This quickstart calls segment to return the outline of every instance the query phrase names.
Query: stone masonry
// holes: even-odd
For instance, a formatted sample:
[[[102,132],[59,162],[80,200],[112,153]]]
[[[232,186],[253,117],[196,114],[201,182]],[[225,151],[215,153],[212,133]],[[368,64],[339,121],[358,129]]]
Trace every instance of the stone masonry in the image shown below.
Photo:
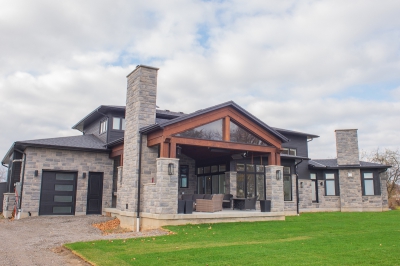
[[[157,167],[157,183],[144,184],[143,196],[146,200],[142,202],[143,212],[147,213],[156,214],[177,214],[178,208],[178,171],[179,159],[171,158],[158,158],[156,163]],[[168,164],[173,163],[175,171],[173,175],[168,175]]]
[[[362,193],[361,180],[360,169],[340,169],[339,172],[340,199],[341,203],[341,211],[345,212],[348,211],[362,211]]]
[[[118,187],[117,206],[118,210],[132,212],[136,211],[137,199],[138,174],[139,160],[139,144],[140,138],[139,129],[143,127],[155,123],[156,109],[157,77],[157,68],[140,65],[132,72],[127,77],[127,86],[126,109],[125,118],[126,116],[126,127],[124,137],[123,175]],[[143,152],[142,159],[142,179],[144,183],[150,183],[151,179],[157,178],[156,173],[156,166],[155,162],[158,152],[157,148],[147,148],[147,138],[144,134],[142,138],[142,148]]]
[[[11,218],[15,207],[16,205],[16,201],[15,193],[4,193],[3,204],[3,216],[6,218]]]
[[[24,182],[22,195],[21,218],[28,216],[28,211],[33,216],[37,216],[39,211],[40,194],[43,170],[55,171],[60,170],[77,172],[77,185],[75,215],[81,215],[86,214],[87,200],[88,178],[89,172],[103,172],[103,208],[110,207],[112,200],[112,189],[113,161],[109,157],[108,153],[89,152],[66,150],[61,150],[41,148],[34,148],[28,147],[25,151],[27,157],[26,161],[25,170]],[[35,169],[39,171],[38,177],[33,176]],[[84,172],[88,175],[85,179],[81,178]]]
[[[338,165],[360,165],[359,158],[358,140],[357,133],[357,129],[348,129],[346,130],[335,130],[336,138],[337,160]]]
[[[279,166],[271,165],[265,167],[266,173],[266,185],[267,189],[266,194],[266,200],[271,200],[271,212],[284,212],[284,202],[283,183],[283,179],[277,180],[276,177],[276,171],[279,170],[283,173],[283,166]]]

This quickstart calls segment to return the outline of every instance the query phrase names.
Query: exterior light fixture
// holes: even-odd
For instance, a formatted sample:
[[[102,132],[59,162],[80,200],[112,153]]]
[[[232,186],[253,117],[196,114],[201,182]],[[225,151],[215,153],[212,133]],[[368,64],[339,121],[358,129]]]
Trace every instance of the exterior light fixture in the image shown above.
[[[82,179],[85,179],[86,177],[86,173],[85,171],[82,175]]]
[[[168,166],[168,175],[173,175],[174,173],[174,164],[173,163],[169,163]]]
[[[303,188],[303,182],[300,182],[300,187]]]
[[[38,177],[38,170],[35,170],[34,172],[34,176],[37,177]]]
[[[323,182],[320,182],[320,186],[322,187],[323,186]]]
[[[281,170],[276,170],[276,180],[281,180],[282,176]]]

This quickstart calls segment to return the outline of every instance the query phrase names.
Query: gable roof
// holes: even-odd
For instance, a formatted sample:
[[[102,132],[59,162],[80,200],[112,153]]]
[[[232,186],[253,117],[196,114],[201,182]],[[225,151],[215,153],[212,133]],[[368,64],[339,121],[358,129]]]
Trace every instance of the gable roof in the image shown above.
[[[371,162],[359,161],[361,163],[357,165],[340,165],[340,167],[337,163],[337,159],[315,159],[313,160],[308,161],[310,169],[311,168],[318,169],[335,169],[356,168],[381,168],[386,169],[391,167],[391,166],[374,163]]]
[[[20,150],[24,150],[28,147],[38,147],[59,149],[78,150],[88,151],[109,152],[109,149],[106,148],[105,143],[98,138],[92,134],[86,135],[72,136],[66,137],[52,138],[31,140],[21,141],[14,142],[14,143],[5,156],[1,162],[6,163],[7,159],[12,153],[16,149]]]
[[[144,127],[140,129],[140,133],[147,134],[157,130],[162,129],[167,126],[189,119],[194,117],[214,111],[223,108],[228,107],[232,107],[240,112],[256,123],[258,125],[265,130],[269,132],[278,138],[283,142],[287,142],[290,140],[273,128],[269,126],[253,115],[241,107],[233,101],[229,101],[224,103],[213,106],[208,108],[202,109],[186,115],[183,115],[174,119],[162,122],[159,125],[158,123]]]
[[[83,128],[87,125],[100,118],[105,116],[104,112],[105,113],[111,111],[116,111],[125,112],[125,106],[119,106],[105,105],[101,105],[87,115],[76,124],[72,127],[72,129],[76,129],[82,132],[83,132]]]

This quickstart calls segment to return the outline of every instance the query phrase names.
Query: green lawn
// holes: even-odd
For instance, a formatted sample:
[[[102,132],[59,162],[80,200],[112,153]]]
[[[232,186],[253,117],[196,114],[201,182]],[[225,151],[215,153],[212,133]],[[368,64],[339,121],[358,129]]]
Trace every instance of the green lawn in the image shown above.
[[[312,264],[321,265],[400,265],[400,211],[390,211],[381,213],[323,213],[303,214],[298,217],[287,217],[285,221],[191,225],[165,227],[177,234],[168,236],[108,241],[83,242],[64,245],[96,265],[269,265],[308,265]]]

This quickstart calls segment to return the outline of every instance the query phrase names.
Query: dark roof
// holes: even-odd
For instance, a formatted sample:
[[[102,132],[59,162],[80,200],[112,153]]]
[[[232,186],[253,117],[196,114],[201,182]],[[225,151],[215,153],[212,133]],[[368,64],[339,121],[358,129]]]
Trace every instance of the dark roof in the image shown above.
[[[24,150],[28,147],[39,147],[59,149],[77,150],[90,151],[109,152],[109,150],[105,147],[105,143],[95,136],[91,134],[84,135],[65,137],[54,138],[42,139],[19,141],[15,142],[4,157],[2,162],[6,162],[7,159],[15,149]]]
[[[101,105],[94,110],[82,119],[76,124],[72,127],[72,129],[76,129],[82,132],[85,125],[88,125],[94,121],[104,116],[106,112],[113,111],[118,111],[126,113],[125,112],[125,106],[117,106],[105,105]]]
[[[370,162],[360,161],[360,164],[354,165],[338,165],[337,163],[337,159],[317,159],[313,160],[309,160],[309,167],[313,168],[328,169],[333,169],[354,168],[390,168],[391,166],[379,164]]]
[[[186,115],[183,115],[174,119],[157,124],[150,125],[142,128],[140,130],[141,133],[147,134],[153,131],[164,128],[166,126],[179,122],[216,110],[229,106],[234,108],[242,113],[251,119],[259,125],[280,139],[284,142],[288,142],[290,140],[273,128],[269,126],[253,115],[232,101],[224,103],[207,108],[206,109],[202,109]]]
[[[106,147],[109,148],[113,147],[120,144],[124,143],[124,137],[117,139],[106,144]]]
[[[306,138],[308,139],[319,138],[320,136],[312,134],[301,132],[284,129],[278,128],[273,127],[275,130],[283,134],[287,133],[288,134],[300,135],[308,137]]]

